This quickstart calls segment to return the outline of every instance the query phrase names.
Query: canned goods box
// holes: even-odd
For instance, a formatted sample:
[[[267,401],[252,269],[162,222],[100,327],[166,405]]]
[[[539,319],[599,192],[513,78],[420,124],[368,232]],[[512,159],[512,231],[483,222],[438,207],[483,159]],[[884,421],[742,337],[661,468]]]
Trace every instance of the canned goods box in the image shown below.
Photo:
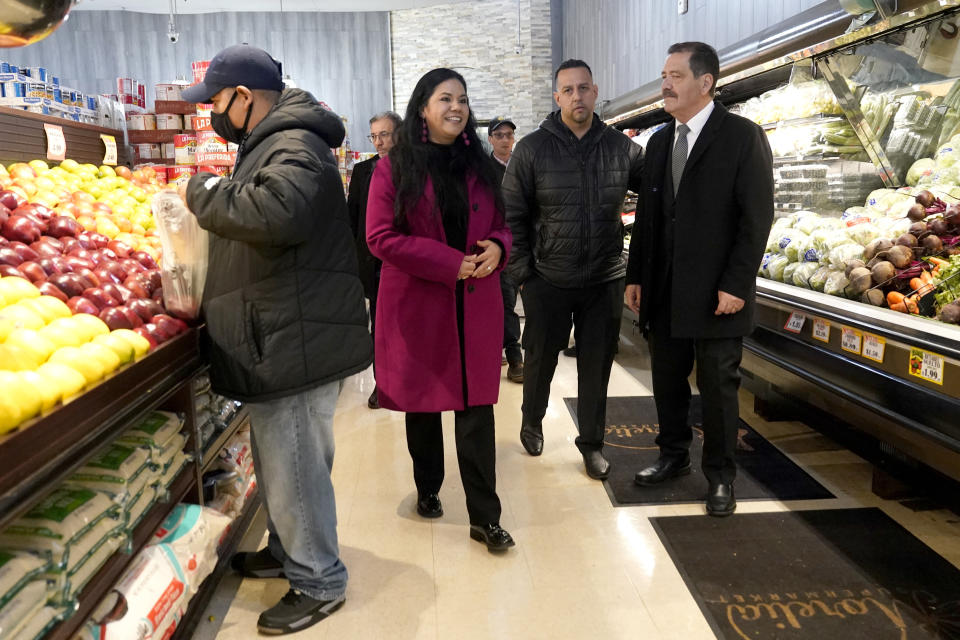
[[[156,129],[161,130],[180,130],[184,129],[183,117],[179,114],[159,113],[155,115],[156,125]]]
[[[127,126],[128,130],[139,131],[152,131],[157,129],[157,117],[153,114],[134,114],[126,114]]]

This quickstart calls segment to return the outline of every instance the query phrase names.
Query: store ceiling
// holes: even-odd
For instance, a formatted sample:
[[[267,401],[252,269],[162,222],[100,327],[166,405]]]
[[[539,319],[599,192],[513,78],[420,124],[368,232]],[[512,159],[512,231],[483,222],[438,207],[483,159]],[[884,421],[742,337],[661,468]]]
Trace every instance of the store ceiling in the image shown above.
[[[406,9],[458,2],[465,2],[469,0],[282,0],[218,0],[176,0],[176,13],[203,13],[233,11],[317,11],[340,12],[371,11],[384,11]],[[170,2],[162,0],[80,0],[76,7],[77,10],[123,10],[137,12],[164,14],[170,12]]]

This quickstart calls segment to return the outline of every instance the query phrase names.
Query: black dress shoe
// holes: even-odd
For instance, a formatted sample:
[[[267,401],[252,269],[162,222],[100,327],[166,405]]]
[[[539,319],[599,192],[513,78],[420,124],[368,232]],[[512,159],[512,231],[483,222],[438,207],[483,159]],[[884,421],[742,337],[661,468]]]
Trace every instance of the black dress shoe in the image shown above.
[[[482,542],[487,545],[488,551],[503,551],[516,545],[510,534],[503,529],[496,522],[484,525],[471,525],[470,530],[470,537],[475,540]]]
[[[507,375],[508,380],[517,383],[522,383],[524,379],[524,366],[522,362],[515,363],[511,363],[508,368]]]
[[[529,455],[534,456],[538,456],[542,454],[543,448],[543,444],[542,425],[531,425],[524,422],[521,427],[520,438],[522,445]]]
[[[369,396],[367,404],[370,409],[380,409],[376,386],[371,395]]]
[[[576,358],[577,356],[577,349],[576,345],[574,345],[564,349],[562,352],[564,356]]]
[[[684,458],[680,459],[660,457],[653,465],[642,470],[635,475],[635,484],[643,486],[652,486],[671,478],[687,475],[691,472],[691,466],[689,458]]]
[[[605,479],[609,476],[610,468],[610,463],[605,459],[600,451],[590,451],[582,453],[587,475],[591,478],[601,480]]]
[[[723,517],[731,515],[736,510],[736,504],[733,486],[731,483],[718,483],[710,485],[706,501],[706,508],[708,515],[718,517]]]
[[[438,518],[443,515],[443,511],[441,502],[437,494],[428,494],[423,496],[418,496],[417,507],[417,512],[421,517],[428,518]]]

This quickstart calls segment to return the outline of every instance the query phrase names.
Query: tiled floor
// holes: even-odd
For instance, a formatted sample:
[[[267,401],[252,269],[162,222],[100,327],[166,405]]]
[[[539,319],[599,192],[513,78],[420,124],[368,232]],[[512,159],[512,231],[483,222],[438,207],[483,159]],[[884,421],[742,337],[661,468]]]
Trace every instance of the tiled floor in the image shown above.
[[[342,557],[351,574],[346,605],[328,620],[291,637],[308,639],[488,639],[700,639],[714,636],[652,528],[649,516],[703,514],[700,505],[612,507],[601,483],[587,478],[574,443],[575,429],[562,399],[576,395],[576,361],[561,356],[544,425],[545,451],[539,459],[527,456],[518,441],[521,386],[503,379],[500,402],[496,408],[499,492],[503,506],[502,524],[515,537],[518,547],[498,557],[467,537],[467,519],[452,439],[452,425],[447,421],[447,478],[441,494],[446,515],[434,522],[415,516],[411,465],[405,444],[403,414],[368,410],[365,403],[374,383],[369,371],[349,379],[340,400],[336,421],[337,452],[334,473]],[[871,465],[804,426],[793,422],[768,423],[753,414],[750,396],[741,397],[742,417],[838,496],[838,500],[793,502],[745,501],[738,506],[740,513],[828,507],[879,506],[954,564],[960,567],[960,518],[948,511],[914,512],[896,502],[880,500],[870,492]],[[258,613],[276,602],[288,588],[285,580],[242,581],[224,581],[218,599],[231,601],[224,618],[215,607],[195,638],[238,640],[255,637]],[[609,395],[649,395],[649,371],[641,344],[633,346],[628,329],[611,377]]]

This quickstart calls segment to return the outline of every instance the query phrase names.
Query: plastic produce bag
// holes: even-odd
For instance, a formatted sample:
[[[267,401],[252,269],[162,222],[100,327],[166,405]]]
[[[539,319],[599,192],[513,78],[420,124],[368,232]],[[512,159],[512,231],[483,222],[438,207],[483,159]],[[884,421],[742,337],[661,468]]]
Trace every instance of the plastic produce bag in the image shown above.
[[[861,245],[867,245],[873,240],[881,236],[882,232],[877,226],[868,222],[853,225],[848,229],[847,234],[850,239],[854,242]]]
[[[858,244],[851,243],[837,246],[829,252],[828,259],[831,267],[835,269],[844,269],[847,262],[851,260],[862,259],[864,252],[864,247]]]
[[[780,255],[774,255],[771,259],[768,265],[768,270],[770,279],[781,281],[783,281],[783,271],[790,262],[786,256]]]
[[[198,317],[208,265],[208,233],[200,227],[193,213],[189,211],[176,193],[164,191],[155,195],[152,202],[152,208],[160,235],[163,252],[160,264],[165,308],[176,316],[189,319]]]
[[[823,291],[827,294],[837,296],[845,296],[845,289],[850,283],[843,270],[834,270],[829,273]]]
[[[794,272],[792,278],[792,284],[802,287],[810,288],[808,281],[813,274],[820,268],[817,263],[809,262],[803,262]]]
[[[833,270],[828,266],[821,266],[811,275],[809,277],[807,281],[807,285],[814,290],[822,292],[823,291],[828,277]]]

